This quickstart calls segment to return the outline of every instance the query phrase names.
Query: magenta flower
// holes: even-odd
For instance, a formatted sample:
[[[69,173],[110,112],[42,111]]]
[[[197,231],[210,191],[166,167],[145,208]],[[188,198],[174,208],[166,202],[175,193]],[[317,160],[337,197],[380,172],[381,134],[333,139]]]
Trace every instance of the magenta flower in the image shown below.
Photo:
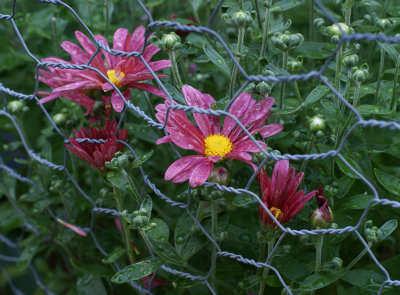
[[[304,174],[303,171],[295,175],[295,168],[289,168],[289,160],[280,160],[275,165],[271,180],[262,168],[258,175],[258,180],[260,184],[263,203],[270,211],[280,224],[284,224],[289,221],[303,209],[307,201],[316,195],[317,191],[312,191],[304,196],[304,190],[296,191],[303,178]],[[261,223],[265,226],[277,226],[264,209],[263,207],[259,206],[260,218]]]
[[[62,96],[74,101],[86,108],[88,113],[92,112],[94,101],[86,93],[89,91],[97,91],[102,90],[106,92],[112,91],[110,100],[113,107],[117,112],[121,112],[123,108],[124,104],[123,100],[109,83],[98,73],[89,69],[80,70],[76,69],[63,69],[50,67],[49,70],[39,69],[39,80],[52,88],[52,92],[40,92],[39,95],[47,95],[39,101],[44,103]],[[142,81],[154,79],[139,57],[125,57],[112,55],[103,49],[104,60],[101,54],[96,54],[90,65],[99,71],[118,87],[122,90],[129,88],[136,88],[150,92],[159,96],[166,97],[164,92],[152,85],[144,83]],[[70,62],[54,57],[46,58],[41,62],[52,62],[68,64],[87,64],[91,57],[96,51],[96,47],[87,36],[76,30],[75,35],[82,48],[74,43],[66,41],[61,44],[62,48],[72,56]],[[120,28],[114,33],[113,48],[115,50],[129,52],[140,52],[145,42],[145,28],[141,25],[130,35],[127,29]],[[143,53],[143,57],[154,72],[170,67],[170,60],[165,60],[156,61],[150,62],[151,58],[160,50],[155,45],[149,44]],[[100,35],[95,35],[96,40],[108,46],[106,39]],[[124,93],[125,98],[129,100],[129,93]],[[161,75],[157,77],[167,77]]]
[[[318,207],[318,208],[314,209],[310,216],[310,220],[313,227],[319,229],[323,228],[321,229],[327,228],[332,224],[333,220],[333,213],[331,209],[328,205],[328,203],[329,199],[325,199],[324,195],[323,194],[323,189],[321,185],[319,185],[319,189],[317,194],[316,195],[316,199]]]
[[[172,180],[175,184],[189,180],[190,186],[195,187],[201,185],[207,180],[213,168],[214,163],[222,159],[237,159],[256,167],[251,161],[253,157],[247,152],[260,152],[259,148],[252,141],[230,117],[226,117],[221,131],[219,116],[196,113],[192,114],[197,126],[190,122],[184,111],[170,111],[166,128],[169,135],[157,140],[157,144],[171,142],[184,149],[193,150],[199,154],[184,157],[174,162],[167,170],[165,174],[165,180]],[[284,127],[279,124],[263,125],[275,100],[271,97],[267,97],[257,103],[248,93],[241,93],[230,107],[229,113],[237,117],[252,135],[258,131],[264,139],[281,131]],[[210,95],[202,93],[190,86],[182,86],[183,94],[188,105],[210,110],[211,104],[216,102]],[[167,99],[164,104],[156,105],[157,112],[156,117],[160,123],[164,123],[166,118],[166,111],[170,103]],[[258,141],[259,145],[265,149],[267,145],[262,141]]]
[[[67,145],[67,149],[80,158],[90,164],[96,169],[103,170],[105,166],[105,162],[110,161],[114,156],[116,152],[123,150],[124,145],[117,142],[117,139],[124,141],[126,141],[128,134],[128,130],[119,129],[116,137],[115,135],[117,124],[115,120],[110,123],[110,119],[106,119],[104,128],[97,128],[90,126],[89,131],[82,127],[80,132],[77,130],[73,130],[77,138],[103,139],[107,140],[105,143],[97,144],[86,142],[79,143],[73,138],[69,138],[70,145]]]

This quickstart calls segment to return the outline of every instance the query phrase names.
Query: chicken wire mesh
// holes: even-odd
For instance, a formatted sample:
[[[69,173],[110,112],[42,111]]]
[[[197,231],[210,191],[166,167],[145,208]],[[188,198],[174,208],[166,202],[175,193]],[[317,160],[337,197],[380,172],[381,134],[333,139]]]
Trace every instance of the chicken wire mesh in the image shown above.
[[[223,110],[204,109],[175,103],[165,85],[158,78],[142,55],[147,45],[147,42],[140,52],[125,52],[112,49],[97,41],[92,32],[75,11],[67,3],[57,0],[37,0],[40,2],[64,7],[75,17],[98,48],[87,64],[70,64],[42,62],[31,52],[14,20],[16,4],[13,0],[11,14],[0,14],[0,21],[10,23],[25,52],[36,64],[36,78],[35,91],[31,94],[24,94],[8,88],[0,82],[0,92],[5,105],[0,111],[0,115],[7,117],[13,125],[29,157],[35,161],[52,169],[63,172],[80,193],[92,206],[90,223],[88,227],[81,226],[83,230],[91,236],[96,247],[105,257],[107,253],[98,242],[93,228],[96,221],[96,215],[105,214],[120,217],[122,213],[114,209],[98,207],[91,197],[87,195],[71,174],[66,165],[70,155],[65,148],[64,163],[56,164],[42,157],[30,147],[17,121],[7,109],[7,96],[23,100],[35,101],[56,132],[68,143],[68,138],[58,127],[43,105],[39,101],[37,94],[39,86],[38,69],[43,68],[77,69],[82,70],[87,69],[94,71],[109,83],[125,102],[125,107],[118,125],[118,129],[125,118],[125,112],[134,112],[151,127],[163,130],[167,123],[169,114],[174,110],[219,116],[230,116],[260,149],[265,156],[258,168],[249,179],[245,188],[229,187],[214,183],[206,182],[204,186],[213,189],[236,194],[246,194],[252,196],[277,224],[282,233],[266,261],[257,261],[224,250],[189,210],[190,198],[190,186],[188,192],[189,196],[186,203],[176,201],[166,195],[156,187],[143,167],[139,169],[144,182],[152,192],[171,206],[179,208],[186,213],[201,230],[207,239],[218,249],[206,275],[199,276],[163,265],[161,269],[174,275],[204,283],[212,294],[217,294],[208,281],[219,257],[225,257],[259,268],[268,268],[273,271],[288,294],[293,294],[277,269],[270,264],[271,258],[281,243],[287,235],[297,236],[308,235],[312,236],[327,235],[337,235],[345,233],[354,233],[367,251],[370,257],[383,273],[386,279],[381,285],[377,294],[381,294],[386,286],[400,286],[400,280],[393,280],[388,272],[379,261],[365,240],[358,231],[372,206],[379,205],[400,208],[399,202],[381,198],[372,183],[349,163],[341,153],[345,142],[356,127],[374,127],[400,130],[400,124],[393,121],[382,121],[373,119],[365,120],[355,107],[349,103],[324,75],[329,65],[344,42],[363,40],[400,44],[400,37],[389,37],[382,34],[347,33],[343,31],[340,41],[320,70],[298,75],[276,76],[249,75],[236,59],[234,54],[220,35],[210,28],[224,0],[219,1],[208,22],[206,27],[185,25],[172,21],[160,21],[154,20],[151,13],[140,0],[135,1],[147,17],[146,37],[157,27],[163,27],[200,34],[207,34],[221,44],[237,68],[245,81]],[[251,82],[264,82],[285,83],[293,81],[304,81],[318,78],[358,119],[347,131],[337,148],[322,153],[304,154],[288,154],[278,155],[263,149],[238,118],[227,112],[228,107]],[[368,186],[373,196],[356,225],[336,229],[296,230],[281,225],[263,203],[258,195],[249,189],[258,172],[268,159],[278,160],[283,159],[296,161],[307,160],[320,160],[330,157],[337,157]],[[127,101],[117,86],[91,64],[95,56],[101,53],[101,48],[113,55],[139,58],[153,76],[160,88],[166,93],[171,104],[168,108],[165,124],[159,124],[131,101]],[[0,167],[3,172],[33,187],[39,192],[43,189],[28,177],[21,175],[3,162],[0,157]],[[17,204],[11,204],[15,210],[23,219],[23,227],[28,231],[40,236],[41,232],[32,225]],[[30,263],[29,268],[38,287],[46,294],[55,294],[44,285],[36,268]],[[0,262],[0,269],[10,288],[15,294],[23,294],[14,283],[6,269],[4,264]],[[0,240],[5,246],[13,248],[19,251],[17,243],[0,233]],[[332,23],[338,23],[318,0],[313,2]],[[0,254],[0,261],[16,263],[20,258]],[[152,294],[149,286],[147,290],[131,281],[133,287],[146,294]],[[100,143],[106,141],[87,138],[79,138],[78,142]],[[135,158],[137,157],[134,148],[126,142],[120,140]],[[56,222],[58,218],[48,206],[47,210]],[[114,261],[115,268],[119,270],[120,266]],[[149,253],[154,257],[150,248]]]

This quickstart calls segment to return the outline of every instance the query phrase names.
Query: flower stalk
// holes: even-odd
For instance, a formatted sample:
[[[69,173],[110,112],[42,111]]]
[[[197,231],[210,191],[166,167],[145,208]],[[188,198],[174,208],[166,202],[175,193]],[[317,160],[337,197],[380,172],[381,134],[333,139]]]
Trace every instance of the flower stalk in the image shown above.
[[[218,213],[217,203],[216,205],[217,200],[214,199],[211,204],[211,213],[212,233],[212,237],[216,242],[218,237],[217,231]],[[211,273],[211,285],[215,291],[216,289],[216,260],[215,263]],[[212,263],[215,258],[217,250],[215,245],[212,242],[211,261],[211,265]]]
[[[258,295],[263,295],[264,293],[265,285],[265,281],[267,277],[269,272],[269,268],[265,267],[263,270],[261,278],[259,290]],[[275,242],[275,238],[271,238],[267,243],[268,247],[267,263],[270,264],[272,261],[272,256],[270,259],[270,255],[273,249]]]
[[[378,101],[380,86],[383,75],[385,58],[385,51],[383,47],[381,49],[380,56],[380,60],[378,76],[376,87],[376,90],[374,98],[374,105],[378,105]]]
[[[268,34],[270,23],[271,8],[272,4],[272,0],[268,0],[266,1],[265,10],[265,17],[263,27],[263,29],[262,44],[260,52],[260,60],[264,56],[266,51],[268,39]],[[261,70],[261,67],[259,63],[258,72],[262,71]]]
[[[171,63],[171,67],[174,78],[178,89],[181,89],[183,84],[180,76],[176,59],[175,49],[168,52],[168,53]]]
[[[243,27],[239,27],[238,30],[238,39],[236,51],[236,60],[239,64],[240,62],[240,56],[244,40],[245,32],[245,28]],[[236,65],[234,63],[231,75],[231,79],[229,89],[229,97],[230,99],[233,95],[234,90],[236,82],[236,80],[238,69]]]
[[[278,109],[283,109],[284,94],[285,88],[285,84],[286,83],[282,82],[280,84],[280,93],[278,103]],[[289,51],[282,51],[282,70],[285,71],[287,70],[288,52]]]
[[[399,53],[396,63],[394,78],[393,83],[394,83],[393,88],[393,90],[391,104],[390,108],[392,111],[396,111],[397,105],[397,96],[396,96],[398,80],[399,71],[400,63],[400,54]]]

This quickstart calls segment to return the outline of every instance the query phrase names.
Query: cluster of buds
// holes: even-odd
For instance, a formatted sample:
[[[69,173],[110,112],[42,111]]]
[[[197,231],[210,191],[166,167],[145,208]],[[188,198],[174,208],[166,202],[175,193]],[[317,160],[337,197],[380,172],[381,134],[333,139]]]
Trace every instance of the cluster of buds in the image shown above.
[[[111,170],[121,170],[127,167],[130,163],[129,157],[125,154],[121,152],[117,152],[116,154],[115,152],[114,158],[109,161],[105,162],[105,167],[106,167]]]
[[[25,105],[25,104],[23,101],[19,100],[11,100],[7,105],[8,110],[12,113],[27,112],[29,109],[29,107]]]
[[[125,209],[122,213],[122,216],[127,223],[130,224],[131,227],[135,229],[140,228],[142,228],[149,224],[151,213],[146,209],[141,207],[140,209],[135,211],[131,214],[129,214]]]
[[[389,29],[393,27],[394,23],[393,21],[388,19],[384,19],[376,18],[374,22],[375,26],[380,32],[384,32]]]
[[[354,29],[353,29],[344,23],[336,23],[332,25],[327,27],[323,27],[321,28],[322,32],[326,34],[331,37],[331,42],[335,43],[339,43],[340,40],[343,34],[349,34],[354,33]]]
[[[253,21],[254,20],[252,16],[253,12],[241,10],[228,14],[223,14],[222,16],[223,18],[226,22],[235,26],[238,28],[247,28]]]
[[[160,39],[155,38],[157,37],[153,37],[153,41],[156,46],[167,52],[169,52],[174,51],[179,49],[183,46],[181,42],[181,38],[174,32],[172,32],[167,34],[163,34],[162,38]]]
[[[364,225],[364,232],[367,238],[367,241],[371,243],[378,243],[380,239],[379,238],[379,231],[378,227],[374,226],[372,220],[367,220]]]
[[[323,194],[322,186],[320,184],[318,194],[316,195],[316,199],[318,207],[318,208],[314,209],[310,217],[311,223],[313,227],[313,228],[320,229],[325,229],[330,227],[333,221],[333,213],[331,209],[328,205],[328,199],[325,199],[324,195]]]
[[[348,55],[343,58],[342,62],[347,68],[351,68],[357,65],[359,61],[359,58],[357,54],[350,54],[352,55]]]
[[[299,47],[303,44],[304,39],[303,35],[299,33],[292,34],[288,31],[283,32],[285,33],[278,33],[274,35],[271,39],[273,45],[282,51],[289,51],[290,49],[294,49]]]
[[[365,63],[360,66],[362,67],[355,67],[351,70],[351,74],[352,80],[356,83],[362,83],[365,81],[369,74],[369,68],[367,64]]]

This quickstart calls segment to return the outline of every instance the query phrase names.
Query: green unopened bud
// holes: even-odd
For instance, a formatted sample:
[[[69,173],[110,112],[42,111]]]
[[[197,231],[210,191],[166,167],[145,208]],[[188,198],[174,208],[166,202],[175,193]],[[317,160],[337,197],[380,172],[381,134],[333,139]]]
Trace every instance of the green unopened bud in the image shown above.
[[[176,50],[182,47],[181,38],[174,32],[170,32],[172,33],[164,34],[163,34],[162,38],[157,43],[156,41],[157,46],[166,51]]]
[[[99,192],[99,193],[102,198],[106,198],[108,197],[110,193],[108,189],[106,188],[102,188]]]
[[[359,59],[358,55],[357,54],[353,54],[351,55],[345,56],[343,59],[343,63],[346,67],[351,68],[355,66],[358,63]]]
[[[336,36],[341,37],[343,33],[347,34],[351,33],[351,28],[344,23],[337,23],[339,24],[334,24],[328,27],[328,32],[331,37]]]
[[[214,167],[209,176],[208,181],[211,182],[217,183],[221,185],[227,186],[229,184],[230,178],[229,172],[226,168],[222,167]]]
[[[364,82],[369,74],[368,65],[364,64],[360,67],[361,68],[355,67],[353,68],[351,72],[353,81],[357,82],[355,83],[360,83]]]
[[[56,179],[51,182],[49,190],[52,192],[56,192],[61,190],[62,186],[62,181],[58,179]]]
[[[300,47],[304,41],[304,38],[302,34],[298,33],[294,34],[291,34],[290,37],[290,44],[289,42],[290,49],[292,49]]]
[[[325,20],[321,18],[317,18],[315,19],[314,20],[314,24],[318,30],[321,30],[322,26],[325,24]]]
[[[390,20],[386,19],[381,19],[377,18],[376,20],[375,18],[375,26],[382,32],[383,32],[391,28],[393,23]]]
[[[336,267],[336,269],[341,269],[343,266],[343,260],[339,257],[334,257],[331,261]]]
[[[310,222],[313,228],[318,229],[324,229],[329,228],[332,222],[333,217],[333,213],[329,206],[325,207],[327,208],[317,208],[312,211],[310,218]]]
[[[63,113],[57,113],[57,114],[52,117],[52,118],[56,125],[60,126],[64,126],[65,122],[66,124],[67,119],[67,115]]]
[[[372,16],[369,14],[365,14],[363,17],[364,22],[368,24],[372,23]]]
[[[316,115],[309,119],[309,129],[311,132],[324,131],[325,129],[326,121],[322,118]]]
[[[270,92],[272,89],[272,85],[269,84],[263,81],[259,83],[258,83],[255,88],[257,92],[258,93],[262,96],[267,96]]]
[[[293,138],[297,140],[298,139],[301,137],[301,132],[297,130],[295,130],[292,134]]]
[[[366,236],[368,242],[375,243],[377,243],[379,240],[379,231],[378,227],[374,226],[372,220],[367,220],[364,224],[364,232]]]
[[[130,164],[129,157],[125,154],[121,154],[119,155],[118,155],[117,159],[119,168],[122,169],[126,167]]]
[[[253,17],[252,17],[250,12],[249,11],[245,11],[241,10],[231,14],[230,16],[225,15],[225,20],[229,23],[239,28],[247,28],[253,21]]]
[[[288,70],[291,74],[295,74],[299,73],[302,67],[303,63],[303,59],[300,55],[296,60],[290,60],[287,65]]]
[[[287,31],[279,34],[275,34],[271,39],[271,40],[275,47],[276,47],[282,51],[288,51],[288,50],[300,47],[304,40],[304,38],[301,33],[289,34],[291,33]]]
[[[10,101],[7,106],[9,111],[12,113],[15,113],[23,111],[24,106],[25,106],[23,101],[19,100],[12,100],[14,101]]]
[[[326,134],[322,131],[321,130],[317,131],[315,135],[316,137],[316,138],[320,139],[324,137],[325,135]]]
[[[272,0],[264,0],[262,5],[263,5],[264,8],[271,8],[272,6]]]

